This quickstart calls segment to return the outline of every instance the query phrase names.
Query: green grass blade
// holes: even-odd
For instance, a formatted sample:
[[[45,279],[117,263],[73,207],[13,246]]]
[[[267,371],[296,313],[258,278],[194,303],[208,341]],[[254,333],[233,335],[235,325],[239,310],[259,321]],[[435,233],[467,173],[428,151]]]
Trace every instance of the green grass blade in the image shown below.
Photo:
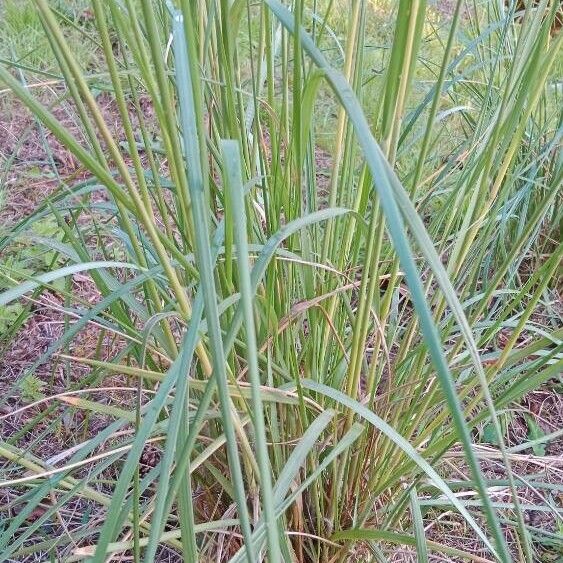
[[[425,535],[424,525],[418,497],[416,487],[412,487],[410,490],[410,498],[411,514],[413,522],[414,534],[416,540],[417,560],[420,563],[428,563],[427,542]]]
[[[116,261],[99,261],[97,262],[81,263],[63,267],[35,277],[35,279],[20,283],[18,286],[0,293],[0,305],[6,305],[20,298],[26,294],[43,285],[45,285],[62,278],[78,273],[97,269],[110,268],[119,268],[139,270],[140,268],[134,264]]]
[[[220,326],[208,228],[207,213],[204,197],[205,187],[201,162],[202,157],[196,123],[201,118],[196,117],[194,89],[198,86],[193,82],[192,69],[197,67],[190,58],[182,17],[178,12],[174,18],[174,48],[177,62],[176,75],[180,106],[181,126],[184,142],[186,161],[190,162],[188,169],[188,182],[190,191],[195,232],[195,245],[201,279],[214,373],[219,395],[224,432],[226,436],[229,465],[236,496],[239,522],[246,542],[250,542],[251,534],[250,520],[246,503],[246,495],[243,476],[232,417],[230,397],[228,393],[225,352]],[[186,20],[192,16],[184,11],[183,16]],[[254,561],[254,557],[249,557],[249,561]]]
[[[226,185],[230,203],[233,209],[235,238],[237,248],[239,284],[246,336],[247,356],[252,395],[253,418],[257,455],[260,472],[260,484],[265,523],[267,532],[269,560],[275,563],[280,560],[280,549],[275,512],[275,506],[272,485],[271,468],[269,458],[263,408],[260,390],[261,383],[259,373],[257,353],[257,345],[254,318],[247,235],[247,228],[241,172],[241,164],[238,143],[234,141],[222,141],[222,149],[225,163],[226,177]]]

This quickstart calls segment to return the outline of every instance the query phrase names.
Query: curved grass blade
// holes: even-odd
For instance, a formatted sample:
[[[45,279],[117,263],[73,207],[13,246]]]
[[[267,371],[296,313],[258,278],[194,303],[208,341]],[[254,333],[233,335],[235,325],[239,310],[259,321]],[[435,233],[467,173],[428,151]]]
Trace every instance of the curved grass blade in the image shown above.
[[[343,406],[354,411],[359,416],[371,424],[399,447],[432,481],[439,490],[450,500],[452,504],[463,516],[487,547],[496,555],[495,549],[485,533],[443,480],[427,461],[419,454],[417,450],[386,422],[366,407],[343,393],[326,385],[309,380],[304,380],[301,385],[305,388],[310,389],[328,397],[339,403]]]
[[[473,450],[468,426],[464,418],[461,404],[456,392],[452,377],[443,352],[439,336],[424,294],[423,286],[411,252],[387,170],[388,164],[370,130],[369,125],[352,89],[342,75],[330,66],[321,52],[302,29],[295,30],[293,16],[278,0],[265,0],[276,16],[291,33],[300,33],[303,46],[318,67],[324,71],[327,80],[346,111],[355,131],[372,175],[375,187],[379,195],[379,200],[387,220],[387,227],[403,269],[412,295],[412,300],[419,317],[420,326],[444,393],[460,440],[480,495],[483,500],[483,507],[494,537],[499,556],[504,563],[509,563],[511,557],[497,517],[487,494],[486,486],[476,457]]]
[[[23,282],[15,287],[0,293],[0,306],[8,304],[20,298],[27,293],[39,287],[70,275],[96,269],[111,268],[119,268],[141,270],[139,266],[129,263],[114,261],[100,261],[94,262],[76,264],[57,269],[35,277],[34,279]]]

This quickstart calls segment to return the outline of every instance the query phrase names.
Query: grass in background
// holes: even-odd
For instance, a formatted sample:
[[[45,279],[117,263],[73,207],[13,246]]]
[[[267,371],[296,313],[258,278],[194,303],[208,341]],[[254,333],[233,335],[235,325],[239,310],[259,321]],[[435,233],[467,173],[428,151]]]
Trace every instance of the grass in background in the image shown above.
[[[529,416],[529,436],[514,446],[506,423],[523,397],[560,377],[563,329],[557,303],[557,273],[562,249],[555,234],[561,219],[561,106],[556,81],[562,36],[549,33],[559,4],[542,0],[516,20],[514,5],[457,3],[446,25],[425,2],[310,1],[294,3],[115,1],[88,3],[90,58],[82,58],[58,5],[35,0],[28,17],[41,23],[35,42],[49,40],[62,80],[56,88],[72,105],[78,127],[68,127],[27,83],[39,76],[17,59],[0,67],[0,80],[77,160],[83,180],[65,178],[46,201],[2,236],[0,247],[7,254],[27,239],[46,253],[46,262],[28,268],[2,263],[0,307],[24,304],[6,332],[11,341],[28,317],[30,297],[58,311],[63,329],[19,380],[7,382],[4,403],[16,400],[20,410],[5,409],[4,421],[27,419],[0,443],[8,502],[0,543],[2,558],[53,557],[100,562],[126,551],[138,560],[164,559],[169,548],[189,561],[300,561],[391,560],[398,549],[409,549],[420,562],[436,554],[454,559],[535,561],[544,547],[557,551],[561,511],[554,497],[562,488],[520,462],[519,452],[532,448],[532,463],[553,463],[539,447],[560,437],[560,428],[548,434]],[[430,525],[452,512],[476,544],[475,549],[430,533]],[[59,451],[42,457],[41,445],[77,412],[84,420]],[[530,512],[546,513],[555,527],[530,525]],[[95,287],[93,300],[76,290],[77,281],[87,279]],[[56,233],[34,234],[33,224],[55,221]],[[96,330],[92,344],[84,350],[77,343],[86,330]],[[35,373],[47,363],[53,372],[48,386]],[[101,104],[100,91],[111,98],[112,114]]]
[[[50,48],[50,44],[32,0],[5,0],[0,7],[0,14],[3,24],[0,33],[0,58],[5,62],[10,61],[30,70],[41,71],[55,73],[59,70],[56,59]],[[96,61],[95,53],[89,41],[85,39],[93,29],[91,12],[88,0],[61,0],[51,4],[65,28],[65,34],[76,56],[87,69],[91,70]]]

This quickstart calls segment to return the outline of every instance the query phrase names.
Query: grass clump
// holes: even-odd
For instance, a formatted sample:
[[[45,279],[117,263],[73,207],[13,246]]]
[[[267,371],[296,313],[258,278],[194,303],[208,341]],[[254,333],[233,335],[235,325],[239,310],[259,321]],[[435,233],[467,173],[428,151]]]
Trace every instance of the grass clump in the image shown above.
[[[0,248],[11,253],[37,221],[55,221],[56,233],[32,239],[49,257],[48,265],[17,273],[3,262],[0,307],[33,304],[57,313],[61,330],[14,381],[6,382],[4,421],[20,420],[0,444],[9,519],[0,534],[0,552],[5,559],[47,556],[101,562],[125,552],[136,560],[307,561],[392,560],[398,552],[427,562],[434,555],[480,561],[533,561],[558,544],[553,524],[562,518],[547,477],[534,468],[550,456],[538,446],[558,440],[560,428],[548,433],[519,413],[524,398],[560,377],[563,329],[555,301],[562,247],[552,236],[561,219],[560,105],[554,87],[562,36],[551,34],[559,4],[543,0],[515,19],[515,6],[457,3],[443,20],[424,2],[400,0],[380,36],[379,70],[371,76],[373,37],[382,10],[365,0],[231,2],[134,0],[89,2],[88,34],[96,44],[96,70],[74,50],[59,9],[45,0],[34,0],[32,11],[57,60],[57,96],[74,109],[75,126],[70,127],[38,93],[37,60],[25,68],[13,57],[0,67],[3,88],[28,108],[41,128],[66,148],[78,165],[70,176],[59,176],[50,196],[3,233]],[[432,534],[430,522],[451,513],[471,541],[458,544]],[[51,374],[32,405],[19,405],[26,382],[47,367]],[[64,444],[45,456],[41,448],[62,421],[72,429]],[[34,311],[27,305],[9,327],[6,350]],[[517,443],[508,426],[519,417],[528,424],[529,434]],[[521,466],[518,452],[532,448],[533,470]],[[530,525],[531,511],[548,515],[545,526]]]

